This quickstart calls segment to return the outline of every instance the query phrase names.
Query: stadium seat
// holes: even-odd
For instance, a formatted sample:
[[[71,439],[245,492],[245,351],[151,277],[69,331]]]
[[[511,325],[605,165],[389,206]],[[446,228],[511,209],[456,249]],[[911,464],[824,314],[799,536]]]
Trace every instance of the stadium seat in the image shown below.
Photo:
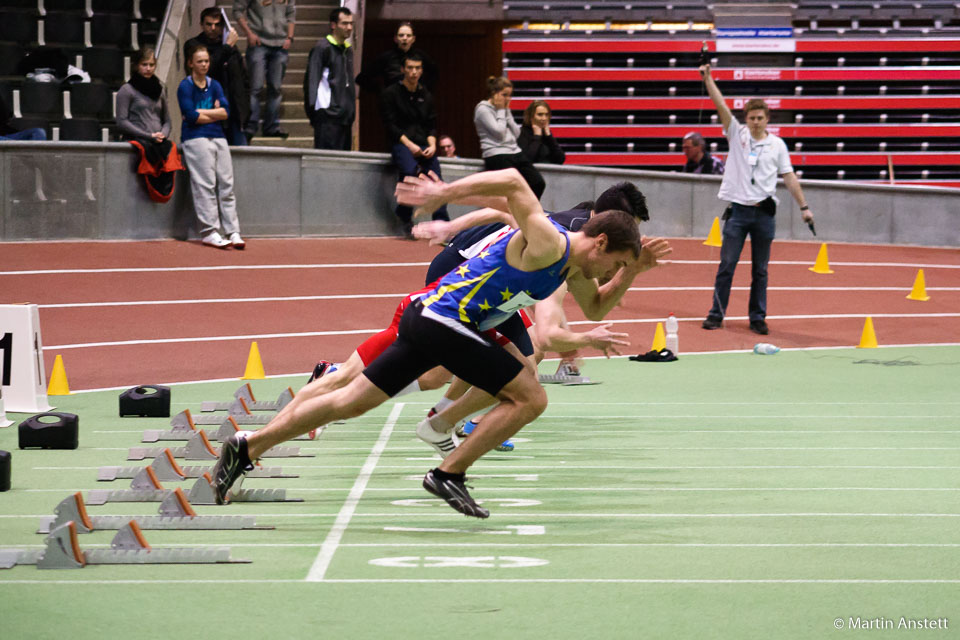
[[[7,42],[0,42],[0,76],[13,75],[16,73],[17,67],[24,55],[23,47],[15,43]]]
[[[8,124],[16,130],[21,131],[32,128],[41,128],[45,130],[48,140],[52,139],[52,131],[50,123],[47,119],[41,117],[31,116],[23,116],[25,117],[11,119]]]
[[[121,14],[111,13],[96,13],[91,19],[91,42],[95,45],[112,45],[126,48],[130,45],[130,18]]]
[[[133,0],[92,0],[92,9],[95,14],[99,12],[113,12],[122,13],[130,17],[133,12]]]
[[[81,46],[85,45],[84,26],[84,20],[82,14],[72,13],[49,13],[40,21],[43,26],[44,43],[62,45]]]
[[[125,81],[124,74],[124,55],[115,48],[91,47],[80,52],[82,63],[82,69],[90,74],[91,78],[95,80],[101,80],[112,83],[119,83]]]
[[[20,89],[20,108],[22,114],[45,117],[54,120],[62,117],[63,108],[62,99],[62,92],[59,83],[35,82],[24,82]]]
[[[59,139],[62,141],[86,141],[97,142],[102,141],[102,130],[100,124],[96,119],[90,118],[73,118],[64,120],[60,124],[60,132]]]
[[[73,116],[92,117],[101,120],[113,120],[113,105],[111,89],[108,85],[98,82],[72,84],[69,88],[70,102],[70,111]]]
[[[44,7],[47,12],[60,12],[64,11],[77,12],[85,12],[86,8],[86,0],[44,0]]]
[[[37,37],[38,33],[36,16],[30,12],[14,11],[9,11],[5,10],[0,12],[0,40],[7,41],[12,41],[24,45],[37,41]]]

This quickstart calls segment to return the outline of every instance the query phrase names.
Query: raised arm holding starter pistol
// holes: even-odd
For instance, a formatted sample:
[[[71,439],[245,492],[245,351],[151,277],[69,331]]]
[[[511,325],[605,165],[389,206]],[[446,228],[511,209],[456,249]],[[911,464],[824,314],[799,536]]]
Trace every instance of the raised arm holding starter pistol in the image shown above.
[[[766,296],[771,246],[775,235],[775,217],[778,201],[775,194],[778,176],[782,176],[786,187],[799,206],[804,222],[812,224],[813,216],[792,166],[786,145],[782,139],[768,132],[769,108],[762,99],[756,98],[747,101],[743,109],[745,124],[741,124],[731,112],[710,73],[710,64],[703,64],[700,69],[707,91],[716,109],[729,145],[729,151],[718,198],[731,203],[724,215],[723,239],[719,267],[716,275],[712,306],[702,325],[704,329],[713,330],[723,326],[734,273],[747,235],[751,240],[752,279],[749,302],[749,328],[755,333],[765,335],[770,332],[766,322]]]

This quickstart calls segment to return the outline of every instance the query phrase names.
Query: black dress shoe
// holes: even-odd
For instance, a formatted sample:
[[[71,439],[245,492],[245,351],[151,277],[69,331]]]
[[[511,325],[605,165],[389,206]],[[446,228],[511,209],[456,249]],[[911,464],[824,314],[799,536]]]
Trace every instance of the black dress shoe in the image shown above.
[[[713,330],[718,329],[722,327],[722,320],[710,317],[707,317],[702,324],[702,328],[708,330]]]
[[[762,335],[769,335],[769,330],[768,326],[764,320],[754,320],[756,321],[751,321],[749,327],[752,332]]]
[[[279,128],[269,132],[264,132],[263,135],[265,137],[277,138],[286,139],[289,137],[289,133]]]

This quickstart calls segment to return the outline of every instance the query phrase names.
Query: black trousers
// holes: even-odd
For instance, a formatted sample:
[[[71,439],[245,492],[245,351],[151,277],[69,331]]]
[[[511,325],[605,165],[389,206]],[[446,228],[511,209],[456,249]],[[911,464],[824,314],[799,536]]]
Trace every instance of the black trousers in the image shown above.
[[[312,123],[314,130],[314,149],[342,150],[350,150],[351,144],[352,124],[343,124],[334,120],[330,120],[319,114],[315,114]]]
[[[490,171],[511,168],[517,169],[521,174],[539,201],[545,189],[545,181],[543,177],[528,159],[520,153],[517,154],[500,154],[484,158],[484,169]]]

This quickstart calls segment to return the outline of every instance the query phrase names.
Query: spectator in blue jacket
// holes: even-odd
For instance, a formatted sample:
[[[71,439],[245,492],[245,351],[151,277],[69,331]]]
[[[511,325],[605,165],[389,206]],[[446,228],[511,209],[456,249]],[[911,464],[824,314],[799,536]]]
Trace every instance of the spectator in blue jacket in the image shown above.
[[[233,183],[232,159],[220,121],[227,120],[230,107],[221,86],[216,80],[207,77],[210,63],[209,53],[203,44],[195,44],[187,50],[186,69],[189,74],[179,85],[177,95],[183,118],[181,136],[183,153],[191,179],[191,189],[203,244],[219,248],[245,248],[245,243],[240,234]],[[224,233],[225,238],[220,234],[221,219]]]

